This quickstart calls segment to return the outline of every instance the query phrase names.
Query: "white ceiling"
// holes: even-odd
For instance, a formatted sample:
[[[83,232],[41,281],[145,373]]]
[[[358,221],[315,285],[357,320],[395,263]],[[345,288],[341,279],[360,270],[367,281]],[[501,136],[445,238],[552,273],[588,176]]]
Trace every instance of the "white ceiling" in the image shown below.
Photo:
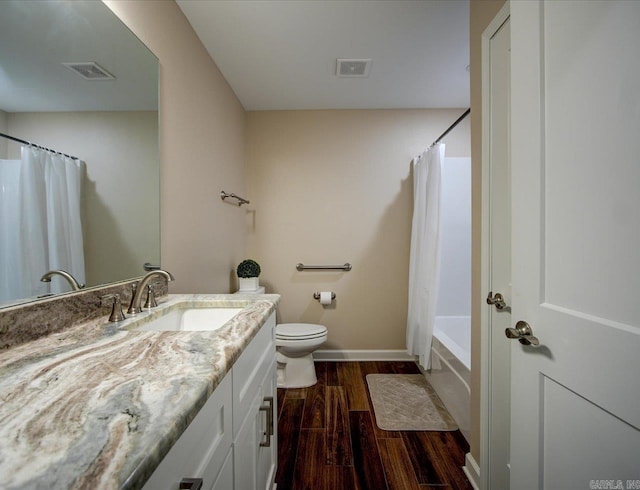
[[[469,63],[469,0],[177,0],[178,4],[246,110],[436,108],[468,107],[469,103],[469,74],[466,69]],[[336,58],[373,58],[368,78],[339,78],[335,76]]]

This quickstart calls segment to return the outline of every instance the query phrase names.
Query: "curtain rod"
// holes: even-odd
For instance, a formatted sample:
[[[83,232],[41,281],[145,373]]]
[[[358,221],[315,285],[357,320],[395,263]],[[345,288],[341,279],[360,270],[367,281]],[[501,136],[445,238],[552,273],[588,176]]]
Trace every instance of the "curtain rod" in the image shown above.
[[[456,121],[437,138],[431,145],[432,146],[436,145],[438,143],[451,131],[463,120],[470,114],[471,109],[469,107]]]
[[[59,154],[78,161],[78,157],[73,156],[60,152],[32,143],[28,141],[24,140],[2,133],[0,133],[0,136],[16,142],[36,147],[37,148],[54,153]]]

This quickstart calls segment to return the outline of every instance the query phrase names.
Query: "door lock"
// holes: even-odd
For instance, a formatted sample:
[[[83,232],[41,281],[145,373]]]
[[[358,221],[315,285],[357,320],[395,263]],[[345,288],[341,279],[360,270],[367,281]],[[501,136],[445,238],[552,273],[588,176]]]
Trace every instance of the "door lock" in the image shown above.
[[[490,291],[486,299],[487,304],[492,305],[494,305],[498,310],[502,310],[506,308],[507,306],[504,300],[504,298],[501,293],[496,293],[494,297],[492,291]]]

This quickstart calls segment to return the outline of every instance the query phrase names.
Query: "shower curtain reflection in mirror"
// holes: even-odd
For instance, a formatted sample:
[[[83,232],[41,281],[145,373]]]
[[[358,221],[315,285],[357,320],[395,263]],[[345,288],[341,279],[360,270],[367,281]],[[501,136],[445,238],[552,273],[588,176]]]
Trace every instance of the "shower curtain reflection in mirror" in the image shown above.
[[[21,150],[21,160],[0,160],[0,281],[0,304],[18,298],[35,297],[51,293],[65,292],[71,290],[68,284],[62,277],[53,277],[51,283],[41,283],[40,278],[49,270],[60,269],[70,273],[81,283],[85,283],[85,274],[82,227],[81,222],[81,191],[85,168],[84,162],[33,147],[23,146]]]

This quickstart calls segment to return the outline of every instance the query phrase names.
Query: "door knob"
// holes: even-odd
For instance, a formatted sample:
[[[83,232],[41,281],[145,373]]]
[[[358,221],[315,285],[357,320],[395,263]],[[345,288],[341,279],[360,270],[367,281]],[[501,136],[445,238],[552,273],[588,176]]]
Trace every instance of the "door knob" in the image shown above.
[[[530,326],[527,322],[523,321],[517,321],[515,328],[509,328],[505,329],[505,335],[510,339],[518,339],[521,344],[526,345],[532,345],[537,346],[539,345],[539,341],[536,337],[532,335],[532,330]]]
[[[494,297],[492,291],[490,291],[486,299],[487,304],[491,305],[495,305],[495,306],[498,310],[502,310],[503,309],[507,306],[504,300],[504,298],[500,293],[496,293]]]

